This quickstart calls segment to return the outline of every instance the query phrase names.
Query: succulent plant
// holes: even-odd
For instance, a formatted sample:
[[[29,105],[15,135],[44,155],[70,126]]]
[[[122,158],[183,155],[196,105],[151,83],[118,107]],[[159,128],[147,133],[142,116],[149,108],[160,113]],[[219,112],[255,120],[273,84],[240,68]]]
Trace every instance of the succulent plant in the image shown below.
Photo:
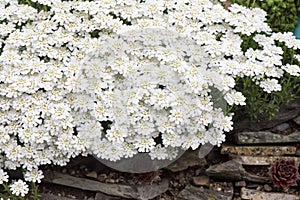
[[[299,177],[298,170],[298,164],[294,161],[296,160],[286,160],[282,159],[274,162],[269,169],[269,174],[271,177],[273,181],[274,186],[278,187],[282,186],[281,187],[285,189],[292,185],[294,185]]]

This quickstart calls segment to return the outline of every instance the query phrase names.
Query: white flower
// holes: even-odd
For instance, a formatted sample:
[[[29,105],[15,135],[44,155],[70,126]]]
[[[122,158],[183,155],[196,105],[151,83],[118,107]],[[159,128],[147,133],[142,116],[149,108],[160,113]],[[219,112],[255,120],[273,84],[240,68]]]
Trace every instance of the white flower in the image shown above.
[[[267,79],[265,80],[260,82],[260,85],[263,89],[265,91],[268,93],[271,93],[273,91],[279,91],[281,90],[281,86],[278,82],[278,80],[274,79]]]
[[[164,148],[159,144],[160,145],[155,146],[155,147],[149,154],[152,160],[156,159],[161,160],[163,160],[167,158],[168,156],[166,149]]]
[[[8,182],[8,176],[7,172],[6,172],[1,169],[0,170],[0,184],[2,184],[6,182]]]
[[[44,178],[43,172],[41,170],[35,169],[30,170],[32,171],[27,171],[24,176],[25,180],[29,182],[35,182],[39,183],[42,181],[40,180]]]
[[[238,105],[246,105],[245,101],[246,99],[241,92],[238,92],[232,91],[228,93],[226,93],[226,96],[225,94],[224,98],[230,106],[231,105],[235,104]]]
[[[154,147],[155,143],[153,138],[147,137],[137,136],[139,137],[135,137],[134,141],[133,139],[133,143],[134,147],[139,151],[137,152],[147,152],[151,151]]]
[[[300,76],[300,67],[297,65],[293,65],[287,64],[283,66],[282,65],[282,69],[283,69],[290,74],[294,76]]]
[[[9,185],[9,187],[12,193],[13,194],[17,196],[21,196],[23,197],[28,193],[29,189],[27,184],[25,184],[27,183],[21,180],[17,180],[19,181],[14,181],[13,183]]]

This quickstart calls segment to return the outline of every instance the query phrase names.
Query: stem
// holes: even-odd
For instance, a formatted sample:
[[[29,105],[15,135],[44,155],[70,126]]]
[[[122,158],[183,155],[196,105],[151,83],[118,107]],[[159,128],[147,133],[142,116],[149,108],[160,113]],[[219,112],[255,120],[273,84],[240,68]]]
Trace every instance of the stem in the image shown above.
[[[38,192],[38,185],[34,182],[32,182],[32,191],[33,195],[32,193],[33,200],[38,200],[42,197],[41,196]]]

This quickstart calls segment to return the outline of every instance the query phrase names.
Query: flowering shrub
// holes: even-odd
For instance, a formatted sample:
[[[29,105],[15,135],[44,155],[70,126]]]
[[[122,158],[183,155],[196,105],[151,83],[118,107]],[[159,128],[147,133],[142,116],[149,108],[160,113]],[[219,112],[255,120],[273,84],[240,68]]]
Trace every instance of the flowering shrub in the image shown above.
[[[225,139],[224,133],[232,130],[232,114],[221,109],[213,104],[213,89],[217,90],[230,106],[237,105],[245,105],[245,96],[234,88],[238,78],[248,78],[268,93],[281,90],[278,80],[286,73],[299,77],[300,67],[292,63],[283,65],[281,61],[283,50],[276,45],[276,41],[284,42],[288,48],[299,49],[300,43],[289,33],[273,33],[266,23],[266,13],[260,9],[250,9],[234,4],[226,11],[221,4],[207,0],[191,0],[187,1],[163,0],[159,1],[145,0],[141,1],[129,0],[125,1],[115,0],[87,1],[36,0],[24,1],[0,1],[0,40],[2,48],[0,58],[0,92],[1,98],[0,111],[0,165],[3,170],[14,170],[20,167],[24,169],[24,180],[30,182],[38,182],[43,176],[37,167],[47,164],[65,165],[70,158],[82,154],[93,154],[100,158],[114,161],[124,158],[129,158],[138,153],[146,153],[153,159],[171,159],[175,157],[178,149],[195,149],[201,144],[209,143],[219,146]],[[242,49],[242,36],[252,36],[258,48]],[[13,191],[17,195],[22,195],[28,192],[25,182],[18,180],[10,185],[11,189],[24,187],[23,191]],[[6,171],[0,171],[1,182],[8,182]]]
[[[295,161],[296,160],[278,160],[272,164],[269,170],[270,177],[272,178],[273,182],[273,184],[277,187],[282,187],[285,189],[289,187],[290,186],[295,184],[299,177],[298,170],[298,166]]]

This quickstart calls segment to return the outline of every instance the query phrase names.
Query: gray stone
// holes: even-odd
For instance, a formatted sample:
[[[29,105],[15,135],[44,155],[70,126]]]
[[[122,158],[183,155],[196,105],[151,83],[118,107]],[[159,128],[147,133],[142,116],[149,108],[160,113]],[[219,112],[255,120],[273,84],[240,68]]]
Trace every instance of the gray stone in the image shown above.
[[[250,184],[249,184],[245,187],[252,189],[257,189],[262,187],[262,185],[260,184],[256,184],[252,183]]]
[[[44,171],[44,176],[43,182],[47,182],[85,190],[99,192],[109,195],[116,196],[124,198],[130,198],[142,200],[146,200],[154,198],[167,191],[168,190],[169,182],[167,179],[163,179],[160,184],[146,185],[135,185],[117,184],[101,183],[101,182],[88,179],[75,177],[68,175],[52,171]]]
[[[177,172],[182,171],[188,168],[188,167],[201,166],[205,166],[207,163],[205,158],[199,158],[198,155],[198,151],[196,150],[193,151],[189,150],[183,154],[180,158],[166,168],[167,169],[173,172]]]
[[[296,99],[291,101],[287,103],[282,106],[283,109],[290,109],[288,110],[296,109],[300,108],[300,98],[298,98]]]
[[[284,135],[286,134],[277,134],[267,131],[258,131],[256,132],[240,132],[236,133],[236,142],[239,144],[263,144],[268,143],[272,144],[285,143],[295,143],[300,142],[300,132],[298,131],[294,132],[290,134]]]
[[[264,190],[268,192],[272,191],[272,187],[270,185],[266,184],[264,186]]]
[[[296,124],[300,125],[300,116],[298,116],[298,117],[293,119],[293,120]]]
[[[95,200],[123,200],[121,198],[113,196],[106,195],[102,193],[98,192],[97,192],[95,196]]]
[[[241,121],[234,124],[234,129],[240,131],[245,131],[243,130],[252,131],[260,131],[266,129],[272,128],[276,126],[277,125],[281,124],[297,117],[300,113],[300,107],[283,107],[276,115],[274,118],[270,119],[267,117],[258,122],[249,120],[250,119],[245,119]]]
[[[43,193],[42,192],[41,197],[42,195],[41,200],[74,200],[74,198],[71,198],[59,196],[53,194],[49,194]]]
[[[196,187],[189,184],[178,194],[178,197],[183,200],[206,200],[210,199],[219,200],[231,200],[233,195],[233,189],[229,192],[217,191],[200,187]]]
[[[207,143],[203,145],[202,144],[199,150],[198,156],[199,158],[203,158],[211,152],[211,151],[214,147],[215,146],[209,143]]]
[[[207,175],[215,178],[216,179],[230,180],[239,181],[243,180],[248,181],[263,183],[266,183],[271,181],[269,177],[263,177],[254,175],[249,173],[243,168],[242,161],[239,159],[234,159],[223,163],[210,166],[206,171]]]
[[[253,189],[249,189],[243,188],[241,190],[241,198],[245,200],[268,200],[266,199],[273,200],[295,200],[299,199],[299,196],[297,195],[293,195],[284,193],[266,192],[258,191]]]
[[[291,126],[287,123],[283,123],[278,125],[274,128],[276,131],[282,131],[286,130]]]

